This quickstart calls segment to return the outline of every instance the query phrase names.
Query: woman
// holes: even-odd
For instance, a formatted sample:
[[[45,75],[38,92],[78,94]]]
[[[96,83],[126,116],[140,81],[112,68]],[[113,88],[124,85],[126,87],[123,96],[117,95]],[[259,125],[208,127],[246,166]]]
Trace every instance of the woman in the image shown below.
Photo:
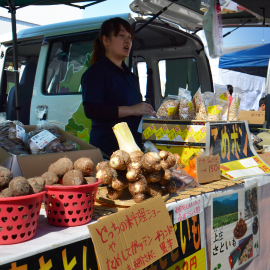
[[[123,60],[129,56],[133,38],[133,33],[131,25],[126,21],[118,17],[107,20],[102,24],[99,35],[95,40],[93,54],[91,60],[91,66],[84,74],[81,81],[83,96],[83,100],[84,110],[87,117],[92,120],[92,127],[90,135],[90,143],[97,147],[109,156],[115,151],[119,149],[117,141],[112,129],[114,125],[120,122],[127,122],[137,144],[141,148],[141,134],[137,132],[138,127],[142,115],[155,115],[152,106],[146,103],[142,102],[138,79],[126,66]]]
[[[227,87],[228,93],[227,91],[229,103],[229,108],[231,105],[231,104],[233,97],[232,99],[233,90],[233,86],[231,85],[227,85]]]

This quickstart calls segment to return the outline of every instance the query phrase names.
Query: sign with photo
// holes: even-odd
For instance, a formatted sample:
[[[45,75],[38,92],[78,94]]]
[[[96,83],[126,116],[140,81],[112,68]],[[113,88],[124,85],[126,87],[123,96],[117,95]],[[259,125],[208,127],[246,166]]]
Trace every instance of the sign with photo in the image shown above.
[[[259,218],[258,207],[257,184],[255,184],[248,188],[221,194],[213,194],[211,197],[211,254],[211,270],[219,270],[238,269],[247,263],[255,257],[259,255],[259,244],[260,240],[259,233]]]

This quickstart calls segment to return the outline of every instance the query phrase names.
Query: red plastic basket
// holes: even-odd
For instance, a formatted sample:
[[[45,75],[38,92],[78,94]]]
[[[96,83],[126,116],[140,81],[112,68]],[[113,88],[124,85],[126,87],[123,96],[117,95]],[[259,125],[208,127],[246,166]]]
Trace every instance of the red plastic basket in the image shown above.
[[[15,197],[5,198],[0,198],[0,245],[6,245],[20,243],[28,240],[32,238],[35,234],[39,217],[40,210],[42,201],[44,195],[48,191],[44,191],[39,193],[31,195]]]
[[[47,217],[49,224],[56,226],[67,227],[77,226],[82,225],[87,223],[91,221],[98,186],[103,181],[99,180],[96,183],[76,186],[56,186],[46,185],[46,189],[49,191],[45,194],[44,199],[45,206]]]

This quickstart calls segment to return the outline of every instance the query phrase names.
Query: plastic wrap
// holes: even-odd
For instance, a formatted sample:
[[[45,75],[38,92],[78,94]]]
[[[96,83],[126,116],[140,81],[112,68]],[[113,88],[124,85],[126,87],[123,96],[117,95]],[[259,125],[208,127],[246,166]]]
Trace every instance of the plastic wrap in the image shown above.
[[[204,101],[204,97],[202,93],[200,87],[197,92],[195,94],[193,98],[193,103],[195,111],[195,120],[207,120],[207,116]]]
[[[261,138],[257,136],[252,133],[250,133],[251,139],[253,143],[253,145],[257,145],[259,143],[263,141],[263,139],[261,139]]]
[[[193,106],[191,93],[192,92],[182,88],[179,88],[179,97],[181,97],[179,107],[179,119],[182,120],[194,120],[195,116],[194,106]]]
[[[145,154],[147,152],[154,152],[159,153],[159,151],[153,143],[149,141],[146,141],[144,144],[144,150]]]
[[[170,180],[174,182],[176,185],[176,192],[179,192],[189,188],[200,187],[200,186],[196,180],[191,176],[185,173],[185,171],[181,170],[169,169],[169,170],[171,173],[171,178]]]
[[[238,121],[239,110],[241,99],[241,95],[240,93],[236,93],[234,98],[233,99],[231,103],[231,105],[228,111],[228,120],[231,121]]]
[[[215,88],[215,97],[217,101],[218,99],[223,108],[221,118],[221,120],[226,121],[228,120],[229,103],[228,98],[228,93],[227,86],[221,85],[217,85],[216,83]]]
[[[178,119],[178,115],[179,105],[180,101],[178,96],[169,95],[167,98],[165,98],[163,102],[159,108],[156,115],[157,115],[158,118],[165,119]]]
[[[207,115],[207,120],[210,121],[222,121],[227,114],[228,108],[228,101],[222,100],[213,93],[209,92],[208,92],[204,94],[204,101],[206,109]]]

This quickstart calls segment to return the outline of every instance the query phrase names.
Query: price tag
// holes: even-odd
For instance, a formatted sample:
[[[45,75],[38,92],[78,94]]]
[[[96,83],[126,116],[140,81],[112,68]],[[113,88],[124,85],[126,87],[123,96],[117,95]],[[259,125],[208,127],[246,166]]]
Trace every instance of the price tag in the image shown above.
[[[177,137],[179,134],[180,136],[181,130],[179,126],[175,126],[172,130],[169,131],[168,136],[171,141]]]
[[[188,128],[183,131],[180,135],[183,141],[185,141],[189,138],[195,134],[195,132],[193,128],[191,127],[193,126],[189,126]]]
[[[36,144],[39,149],[42,149],[47,145],[53,140],[56,139],[56,136],[55,136],[47,130],[45,130],[36,135],[31,138],[31,141]]]
[[[166,125],[164,125],[156,131],[156,137],[158,140],[162,138],[164,136],[169,133],[169,131]]]
[[[227,101],[228,100],[228,96],[226,92],[224,93],[221,95],[220,94],[220,99]]]
[[[18,125],[16,125],[16,137],[22,140],[23,141],[24,141],[25,135],[25,130],[22,126]]]
[[[168,110],[168,115],[172,115],[177,113],[177,108],[179,107],[169,107]]]
[[[206,128],[204,127],[202,128],[193,135],[193,137],[197,143],[198,142],[201,141],[206,135]]]
[[[209,116],[210,115],[217,115],[221,113],[221,109],[219,105],[215,105],[213,106],[208,106],[207,108]]]
[[[197,181],[200,183],[204,183],[209,182],[220,179],[221,172],[220,171],[220,157],[218,156],[208,156],[206,157],[197,157],[195,158],[197,177]]]
[[[147,139],[152,135],[155,133],[156,133],[156,129],[154,125],[152,124],[147,128],[143,131],[144,138],[145,137]]]

